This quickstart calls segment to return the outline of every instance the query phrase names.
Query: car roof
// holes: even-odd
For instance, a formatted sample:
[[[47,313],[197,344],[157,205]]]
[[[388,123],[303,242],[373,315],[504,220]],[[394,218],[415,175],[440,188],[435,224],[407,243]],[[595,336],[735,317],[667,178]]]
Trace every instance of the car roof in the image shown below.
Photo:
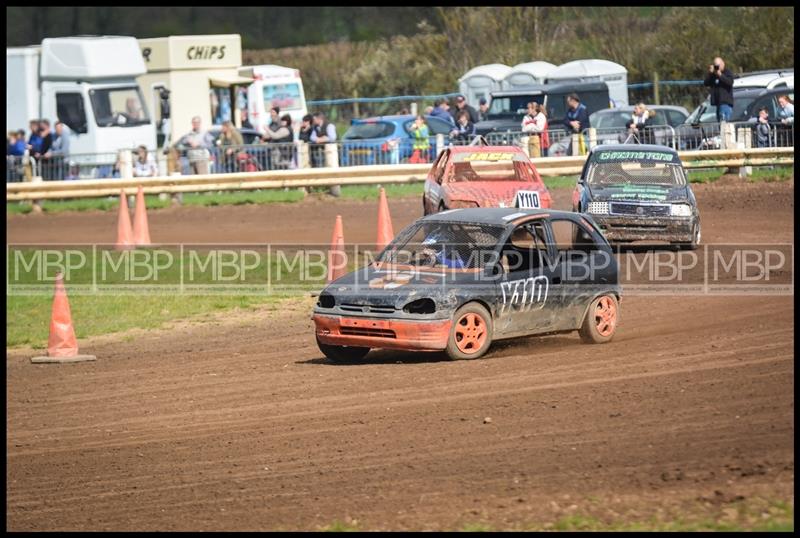
[[[491,152],[516,153],[525,153],[519,146],[506,145],[494,146],[485,145],[479,146],[459,145],[448,148],[451,153]]]
[[[635,105],[627,105],[618,107],[598,110],[591,115],[598,114],[602,115],[605,114],[611,114],[615,112],[628,112],[633,111]],[[669,105],[655,105],[645,104],[646,108],[652,110],[672,110],[686,113],[688,116],[688,112],[683,106]]]
[[[590,155],[596,151],[629,151],[633,149],[639,150],[659,152],[662,153],[667,152],[677,154],[677,151],[670,147],[661,145],[649,144],[604,144],[593,147],[590,151]]]
[[[468,209],[453,209],[423,217],[423,221],[446,222],[452,222],[508,226],[519,217],[540,215],[544,216],[573,218],[578,214],[571,212],[546,209],[493,208],[470,208]]]

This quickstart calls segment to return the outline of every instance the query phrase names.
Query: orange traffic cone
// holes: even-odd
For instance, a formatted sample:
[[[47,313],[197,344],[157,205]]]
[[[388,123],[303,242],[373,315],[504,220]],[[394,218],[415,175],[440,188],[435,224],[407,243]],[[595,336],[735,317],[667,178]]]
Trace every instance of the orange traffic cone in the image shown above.
[[[137,193],[133,229],[133,236],[135,245],[140,246],[146,246],[151,244],[144,197],[143,189],[141,185],[139,185]]]
[[[344,251],[344,244],[342,220],[341,216],[337,215],[330,249],[328,253],[328,271],[327,282],[329,283],[343,276],[346,272],[346,255]]]
[[[123,190],[121,190],[120,199],[120,205],[118,219],[118,229],[117,240],[115,248],[117,250],[124,250],[133,248],[134,244],[133,235],[128,207],[127,199]]]
[[[47,356],[35,357],[30,360],[34,363],[52,363],[71,362],[92,361],[97,360],[95,356],[78,354],[78,348],[72,322],[70,309],[63,281],[63,275],[59,272],[56,276],[54,298],[52,308],[50,328],[47,352]]]
[[[387,200],[385,193],[385,189],[382,186],[380,189],[378,215],[378,225],[377,246],[378,250],[381,250],[392,241],[394,237],[392,223]]]

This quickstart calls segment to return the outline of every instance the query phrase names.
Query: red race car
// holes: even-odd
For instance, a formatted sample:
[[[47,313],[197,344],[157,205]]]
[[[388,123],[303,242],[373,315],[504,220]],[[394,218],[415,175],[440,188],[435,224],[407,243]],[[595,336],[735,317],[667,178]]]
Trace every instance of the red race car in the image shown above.
[[[435,161],[426,179],[423,200],[423,214],[427,215],[451,209],[486,207],[550,208],[552,200],[549,193],[536,169],[522,150],[514,146],[454,146],[444,150]]]

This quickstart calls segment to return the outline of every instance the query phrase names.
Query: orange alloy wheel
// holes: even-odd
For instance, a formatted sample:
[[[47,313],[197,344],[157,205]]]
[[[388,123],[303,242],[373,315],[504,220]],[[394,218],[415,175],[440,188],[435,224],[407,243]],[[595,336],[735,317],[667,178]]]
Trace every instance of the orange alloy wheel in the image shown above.
[[[487,338],[487,326],[485,321],[481,315],[471,312],[467,312],[457,321],[455,329],[455,337],[456,345],[461,352],[465,354],[473,354],[479,351],[482,347]]]
[[[617,320],[617,307],[614,301],[608,296],[602,296],[598,302],[595,311],[595,319],[597,331],[602,337],[607,337],[613,334]]]

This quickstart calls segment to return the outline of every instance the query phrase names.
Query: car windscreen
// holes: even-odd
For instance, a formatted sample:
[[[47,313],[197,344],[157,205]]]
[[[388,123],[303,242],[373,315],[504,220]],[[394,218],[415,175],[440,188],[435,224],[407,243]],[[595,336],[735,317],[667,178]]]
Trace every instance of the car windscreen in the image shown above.
[[[469,153],[454,153],[453,158],[453,163],[448,174],[447,181],[452,182],[510,181],[521,182],[538,181],[538,176],[533,170],[525,155],[520,153],[508,152],[477,151]]]
[[[543,104],[544,100],[544,95],[538,95],[501,96],[493,97],[488,113],[490,117],[495,116],[524,116],[527,112],[528,103],[533,102]]]
[[[370,122],[366,123],[360,123],[352,124],[343,136],[343,140],[357,140],[383,138],[390,136],[394,133],[395,128],[394,124],[386,122]]]
[[[603,162],[592,162],[588,169],[586,177],[589,187],[604,188],[629,185],[648,185],[668,187],[679,187],[687,185],[684,172],[680,163],[652,161],[610,160]]]
[[[433,267],[459,269],[478,269],[493,261],[494,251],[504,231],[504,226],[493,225],[434,221],[420,221],[403,230],[397,237],[378,257],[378,262],[419,267]]]
[[[601,113],[594,114],[590,116],[590,125],[597,129],[603,129],[624,128],[627,122],[631,120],[632,112],[613,111],[615,112],[599,114]]]
[[[122,127],[130,127],[151,123],[139,87],[132,86],[130,87],[93,88],[88,92],[97,125],[101,127],[117,126]]]

